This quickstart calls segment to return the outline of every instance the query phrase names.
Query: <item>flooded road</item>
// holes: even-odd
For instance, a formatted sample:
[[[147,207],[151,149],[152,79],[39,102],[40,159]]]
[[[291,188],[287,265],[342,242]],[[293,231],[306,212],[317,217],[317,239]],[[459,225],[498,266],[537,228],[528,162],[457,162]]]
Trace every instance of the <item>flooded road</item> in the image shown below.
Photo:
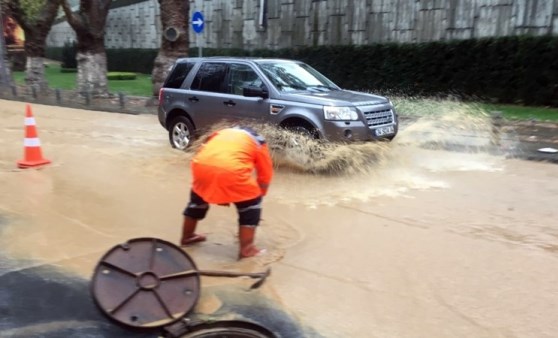
[[[558,329],[554,314],[558,313],[558,169],[556,165],[515,160],[482,152],[464,153],[422,147],[427,141],[443,144],[473,133],[488,133],[488,125],[477,119],[461,120],[459,131],[449,130],[440,118],[409,124],[392,143],[321,149],[321,158],[289,164],[287,159],[278,155],[276,163],[281,163],[264,204],[263,221],[257,232],[257,243],[269,250],[266,256],[237,262],[236,209],[212,206],[199,231],[208,233],[208,242],[186,249],[200,268],[237,271],[260,271],[269,265],[274,271],[261,291],[300,323],[325,337],[555,337]],[[135,237],[155,237],[177,243],[190,182],[189,154],[170,149],[165,132],[154,115],[126,115],[32,105],[43,153],[53,163],[39,170],[16,170],[16,161],[22,158],[24,103],[0,100],[0,280],[25,270],[50,266],[65,276],[88,281],[99,258],[113,246]],[[0,327],[16,336],[20,324],[6,304],[7,291],[0,301],[4,318]],[[248,285],[249,281],[202,278],[203,287]],[[201,310],[215,306],[202,290]],[[366,163],[361,155],[373,154],[373,161]],[[333,174],[322,169],[341,168]],[[27,303],[29,313],[33,311],[33,303]]]

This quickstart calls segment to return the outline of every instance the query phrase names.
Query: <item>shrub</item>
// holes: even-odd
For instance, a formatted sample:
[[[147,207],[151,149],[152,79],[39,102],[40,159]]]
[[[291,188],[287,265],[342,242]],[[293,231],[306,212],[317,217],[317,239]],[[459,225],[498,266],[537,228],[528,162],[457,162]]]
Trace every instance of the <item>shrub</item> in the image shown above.
[[[45,50],[45,54],[46,58],[53,60],[60,61],[61,63],[62,59],[62,52],[64,48],[62,47],[49,47],[47,46]]]
[[[107,75],[107,79],[110,80],[135,80],[137,76],[135,73],[123,72],[108,72]]]
[[[71,41],[66,41],[62,50],[62,68],[77,68],[77,62],[76,58],[77,50],[75,41],[69,42]]]

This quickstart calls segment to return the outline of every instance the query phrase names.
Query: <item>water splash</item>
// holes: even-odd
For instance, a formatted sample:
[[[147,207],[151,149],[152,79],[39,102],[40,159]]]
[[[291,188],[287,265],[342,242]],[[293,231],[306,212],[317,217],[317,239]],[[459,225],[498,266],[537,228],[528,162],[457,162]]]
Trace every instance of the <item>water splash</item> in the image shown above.
[[[322,140],[313,139],[295,132],[267,124],[242,123],[251,127],[264,136],[267,142],[275,167],[284,171],[291,171],[301,173],[327,175],[349,175],[368,172],[369,167],[381,165],[389,155],[390,147],[387,142],[376,142],[348,144],[326,142]],[[195,153],[212,132],[235,125],[231,123],[223,122],[213,126],[192,144],[188,151],[190,153]]]
[[[368,173],[370,168],[381,166],[389,156],[390,150],[389,144],[385,142],[356,143],[354,144],[332,143],[314,139],[283,129],[267,126],[260,130],[268,140],[275,165],[280,168],[302,173],[326,175],[350,175]]]
[[[274,180],[274,195],[280,200],[290,203],[302,203],[308,206],[331,205],[352,200],[365,201],[381,196],[389,197],[406,196],[413,190],[448,189],[452,185],[440,177],[439,173],[473,171],[489,172],[503,170],[502,153],[489,151],[493,148],[493,129],[490,114],[478,105],[449,100],[394,98],[394,102],[401,116],[399,135],[391,142],[374,142],[347,144],[331,143],[313,139],[274,126],[254,124],[250,125],[267,139],[278,174]],[[213,127],[211,131],[233,125],[224,123]],[[203,137],[192,148],[193,152],[203,141]],[[302,188],[294,195],[292,190],[294,186]]]
[[[402,122],[402,130],[396,140],[401,144],[405,144],[440,149],[446,149],[459,146],[471,149],[489,146],[492,141],[493,131],[490,114],[476,104],[470,104],[452,100],[417,99],[403,99],[395,103],[397,110],[405,117]]]
[[[399,112],[404,115],[401,125],[402,132],[397,136],[397,142],[405,145],[437,150],[441,149],[471,154],[484,154],[487,159],[489,154],[499,157],[515,157],[519,154],[520,144],[519,136],[513,127],[505,125],[503,120],[479,104],[462,102],[454,99],[429,99],[395,98],[396,106]]]

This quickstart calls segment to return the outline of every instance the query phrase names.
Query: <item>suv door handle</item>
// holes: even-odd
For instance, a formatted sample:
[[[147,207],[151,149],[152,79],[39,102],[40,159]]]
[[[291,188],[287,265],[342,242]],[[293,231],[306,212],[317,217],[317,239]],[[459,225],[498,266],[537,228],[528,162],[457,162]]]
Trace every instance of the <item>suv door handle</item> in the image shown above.
[[[226,101],[225,101],[222,103],[230,107],[236,105],[236,103],[234,101],[230,100]]]
[[[200,100],[195,96],[188,98],[189,101],[193,102],[197,102]]]

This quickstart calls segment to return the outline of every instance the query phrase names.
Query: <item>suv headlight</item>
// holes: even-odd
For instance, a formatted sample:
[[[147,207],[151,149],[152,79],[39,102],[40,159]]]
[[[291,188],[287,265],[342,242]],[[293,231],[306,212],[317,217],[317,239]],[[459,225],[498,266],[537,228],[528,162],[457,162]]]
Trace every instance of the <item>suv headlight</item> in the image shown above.
[[[354,107],[342,107],[328,106],[324,106],[324,118],[327,120],[358,120],[358,113]]]

